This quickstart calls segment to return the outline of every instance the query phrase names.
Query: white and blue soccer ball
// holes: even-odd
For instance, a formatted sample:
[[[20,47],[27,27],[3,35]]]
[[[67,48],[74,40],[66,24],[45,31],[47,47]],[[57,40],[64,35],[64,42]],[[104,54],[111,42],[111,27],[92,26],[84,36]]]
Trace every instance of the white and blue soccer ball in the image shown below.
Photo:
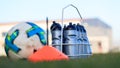
[[[29,57],[29,56],[35,52],[40,48],[41,48],[45,45],[46,45],[45,33],[44,30],[35,24],[30,22],[25,22],[18,24],[8,31],[8,32],[5,39],[5,50],[6,54],[9,58],[14,60],[19,59],[25,59]]]

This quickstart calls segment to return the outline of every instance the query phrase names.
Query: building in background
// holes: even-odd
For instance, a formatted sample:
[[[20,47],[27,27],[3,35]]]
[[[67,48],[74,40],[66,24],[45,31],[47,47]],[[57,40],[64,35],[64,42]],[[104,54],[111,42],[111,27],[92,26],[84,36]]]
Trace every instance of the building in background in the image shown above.
[[[111,45],[112,47],[112,28],[108,25],[99,19],[97,18],[90,18],[88,19],[84,19],[81,24],[84,25],[87,31],[87,34],[91,44],[93,54],[94,53],[108,53],[110,50]],[[4,48],[4,40],[5,36],[8,31],[9,30],[14,26],[19,23],[21,22],[10,22],[8,23],[0,23],[0,55],[5,55]],[[30,21],[38,25],[46,31],[46,21]],[[76,23],[80,23],[80,19],[65,19],[63,24],[68,24],[69,22]],[[51,34],[49,30],[49,41],[51,45]],[[52,23],[52,20],[50,20],[49,23],[49,29],[50,31],[50,27]],[[61,20],[55,20],[56,22],[61,23]]]
[[[112,46],[112,28],[104,22],[99,19],[95,18],[93,19],[86,19],[85,18],[84,23],[87,23],[87,27],[86,28],[90,42],[91,42],[92,48],[93,53],[108,53],[110,50]]]

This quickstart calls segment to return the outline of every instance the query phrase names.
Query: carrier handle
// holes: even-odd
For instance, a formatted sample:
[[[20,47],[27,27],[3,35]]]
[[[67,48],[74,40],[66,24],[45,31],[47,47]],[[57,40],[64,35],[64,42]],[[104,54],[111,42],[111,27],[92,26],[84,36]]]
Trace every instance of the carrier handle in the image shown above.
[[[62,27],[63,28],[64,15],[64,10],[69,7],[71,6],[71,7],[75,8],[78,13],[78,14],[80,17],[80,22],[82,23],[83,18],[82,17],[77,7],[72,4],[70,4],[66,6],[62,9],[62,22],[61,23]],[[61,53],[62,51],[62,44],[63,40],[62,42],[63,36],[63,29],[62,29],[61,30]]]
[[[75,8],[78,13],[78,14],[80,18],[80,23],[83,19],[77,7],[72,4],[70,4],[66,6],[62,9],[62,25],[63,27],[64,15],[64,10],[69,7],[71,6],[71,7]]]

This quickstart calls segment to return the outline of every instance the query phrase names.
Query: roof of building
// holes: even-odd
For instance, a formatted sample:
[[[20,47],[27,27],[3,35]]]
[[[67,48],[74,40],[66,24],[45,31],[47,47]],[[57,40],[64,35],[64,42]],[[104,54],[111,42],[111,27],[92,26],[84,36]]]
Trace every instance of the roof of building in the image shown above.
[[[86,18],[88,19],[84,19],[83,22],[83,23],[87,23],[88,25],[96,27],[97,26],[98,27],[107,28],[111,28],[111,26],[110,26],[103,21],[97,18]],[[8,22],[10,23],[6,22],[8,23],[0,23],[0,25],[10,25],[20,23],[18,22]],[[81,20],[79,18],[75,18],[73,19],[65,19],[64,22],[67,21],[67,22],[72,21],[76,21]],[[31,21],[34,22],[47,22],[45,20],[41,20],[39,21]],[[60,19],[56,19],[56,21],[61,22],[61,20]],[[49,20],[49,22],[52,22],[52,20]]]
[[[83,23],[86,23],[91,26],[96,26],[94,27],[98,26],[97,27],[107,28],[111,28],[111,26],[110,26],[103,21],[97,18],[87,18],[89,19],[85,19],[84,18]]]

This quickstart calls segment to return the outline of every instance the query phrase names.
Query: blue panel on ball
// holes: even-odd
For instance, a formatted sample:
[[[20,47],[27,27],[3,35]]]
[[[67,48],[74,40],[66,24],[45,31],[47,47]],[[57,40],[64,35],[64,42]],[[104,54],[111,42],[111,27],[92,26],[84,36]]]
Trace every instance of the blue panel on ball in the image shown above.
[[[28,37],[30,37],[36,34],[36,36],[37,34],[42,44],[46,45],[46,41],[44,35],[44,30],[40,28],[36,25],[32,23],[28,22],[27,23],[33,27],[30,29],[33,29],[27,32]],[[43,42],[43,40],[44,40],[44,41]]]
[[[13,43],[16,38],[18,36],[19,32],[18,30],[17,30],[14,32],[11,35],[10,37],[7,35],[5,39],[6,47],[7,47],[15,52],[16,52],[16,53],[19,52],[21,49],[19,48],[14,44]],[[9,37],[9,38],[8,37]],[[8,40],[9,39],[9,40]],[[7,51],[8,51],[8,50]]]
[[[20,47],[19,49],[17,46],[10,42],[6,39],[5,38],[6,46],[7,46],[12,50],[17,53],[18,52],[20,51]]]

